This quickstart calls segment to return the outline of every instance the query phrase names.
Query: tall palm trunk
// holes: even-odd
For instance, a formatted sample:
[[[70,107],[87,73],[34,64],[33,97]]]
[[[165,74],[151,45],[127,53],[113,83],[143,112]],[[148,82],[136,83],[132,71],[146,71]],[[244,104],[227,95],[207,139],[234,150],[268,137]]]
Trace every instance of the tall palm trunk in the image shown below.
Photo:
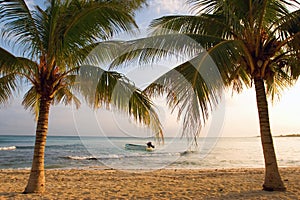
[[[48,120],[51,100],[50,101],[46,98],[40,100],[40,107],[37,124],[36,131],[36,136],[34,152],[32,164],[32,166],[29,179],[26,187],[24,193],[43,193],[45,190],[45,182],[44,161],[44,154],[45,150],[46,140],[48,129]]]
[[[273,144],[273,141],[270,128],[268,109],[268,105],[266,96],[265,87],[263,79],[259,78],[255,78],[254,80],[256,93],[256,97],[258,110],[260,127],[261,139],[262,144],[265,163],[265,178],[263,186],[263,190],[272,191],[282,191],[286,190],[280,176],[278,168],[277,161]]]

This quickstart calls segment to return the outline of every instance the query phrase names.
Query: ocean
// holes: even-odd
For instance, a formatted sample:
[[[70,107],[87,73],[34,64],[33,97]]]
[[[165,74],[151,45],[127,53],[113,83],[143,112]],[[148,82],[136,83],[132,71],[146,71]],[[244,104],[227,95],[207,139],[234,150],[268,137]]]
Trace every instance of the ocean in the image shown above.
[[[164,145],[160,144],[154,140],[151,141],[156,147],[154,151],[149,151],[126,150],[124,145],[129,143],[136,144],[144,144],[150,140],[146,138],[114,137],[109,138],[103,137],[52,136],[48,136],[45,154],[45,168],[49,169],[72,168],[70,169],[87,168],[111,168],[123,170],[133,170],[140,169],[147,170],[167,168],[175,169],[210,169],[233,168],[259,168],[264,167],[264,163],[260,138],[256,137],[230,138],[200,138],[198,142],[198,146],[192,145],[184,138],[166,138]],[[0,169],[30,169],[34,146],[34,136],[0,136]],[[300,167],[300,137],[274,137],[274,143],[279,167],[296,166]]]

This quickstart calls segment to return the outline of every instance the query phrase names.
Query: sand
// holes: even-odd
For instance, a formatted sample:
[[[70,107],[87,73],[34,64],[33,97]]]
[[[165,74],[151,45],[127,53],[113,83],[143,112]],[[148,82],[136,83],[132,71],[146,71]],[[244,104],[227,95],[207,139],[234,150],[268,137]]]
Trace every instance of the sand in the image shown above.
[[[86,169],[52,170],[46,170],[46,191],[43,195],[33,194],[21,194],[24,188],[29,174],[29,170],[0,170],[0,199],[101,199],[281,199],[300,199],[300,168],[280,168],[281,174],[287,188],[287,192],[267,192],[261,190],[264,176],[263,169],[238,169],[198,170],[167,169],[148,172],[132,172],[109,169],[104,170]]]

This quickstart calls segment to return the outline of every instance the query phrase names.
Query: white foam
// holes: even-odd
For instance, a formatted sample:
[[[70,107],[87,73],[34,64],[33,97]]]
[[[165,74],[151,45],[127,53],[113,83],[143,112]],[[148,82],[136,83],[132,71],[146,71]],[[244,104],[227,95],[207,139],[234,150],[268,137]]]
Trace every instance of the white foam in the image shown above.
[[[94,157],[87,157],[73,156],[67,156],[66,158],[74,160],[84,160],[91,159]]]
[[[16,148],[16,146],[10,146],[6,147],[0,147],[0,150],[15,150]]]

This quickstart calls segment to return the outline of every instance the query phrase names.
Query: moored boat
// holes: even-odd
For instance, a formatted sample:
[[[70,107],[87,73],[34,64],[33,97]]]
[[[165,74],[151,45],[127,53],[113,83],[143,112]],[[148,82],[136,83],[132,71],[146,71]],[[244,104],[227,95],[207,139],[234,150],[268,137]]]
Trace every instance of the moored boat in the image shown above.
[[[134,144],[125,144],[125,149],[130,150],[145,151],[153,151],[154,149],[154,147],[150,147],[146,145]]]

